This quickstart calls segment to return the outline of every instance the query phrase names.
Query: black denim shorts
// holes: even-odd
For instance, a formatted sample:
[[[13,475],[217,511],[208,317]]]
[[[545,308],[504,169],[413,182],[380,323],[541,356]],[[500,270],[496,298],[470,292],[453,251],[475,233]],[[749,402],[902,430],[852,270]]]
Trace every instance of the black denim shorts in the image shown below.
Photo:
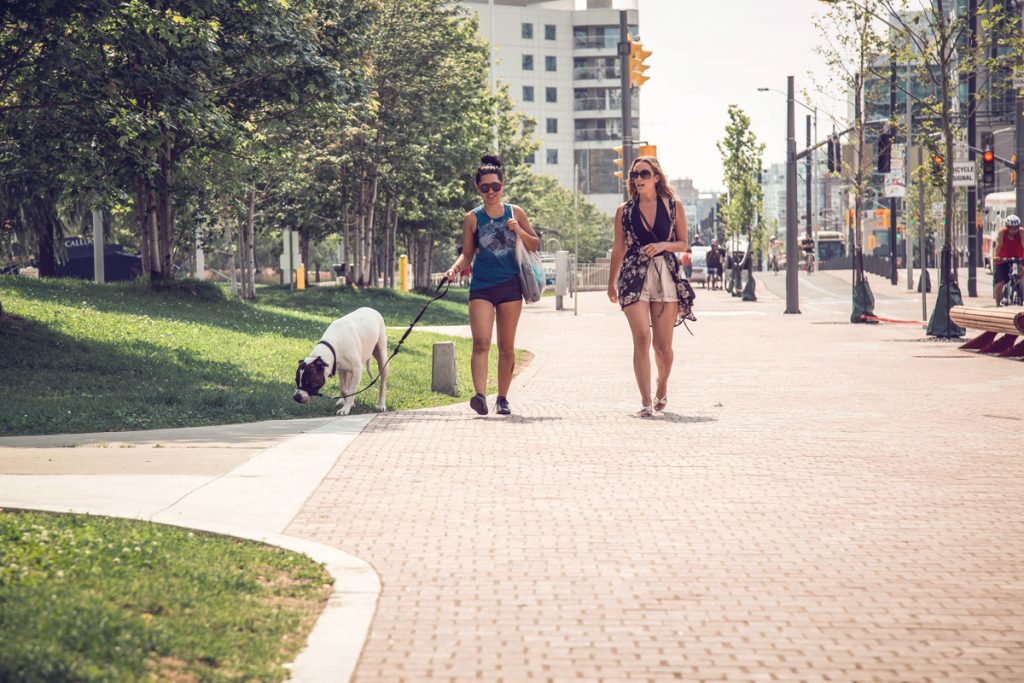
[[[518,276],[505,282],[493,286],[470,291],[469,300],[486,300],[494,306],[522,299],[522,292],[520,282]]]

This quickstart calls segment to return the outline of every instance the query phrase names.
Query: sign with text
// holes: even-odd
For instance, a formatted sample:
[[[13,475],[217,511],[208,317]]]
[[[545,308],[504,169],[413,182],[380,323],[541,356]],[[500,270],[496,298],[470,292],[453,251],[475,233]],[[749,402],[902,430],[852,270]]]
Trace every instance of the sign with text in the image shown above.
[[[906,189],[904,172],[902,168],[898,170],[895,169],[885,174],[884,179],[883,196],[893,198],[906,196]]]
[[[955,161],[952,168],[953,178],[953,187],[973,187],[975,184],[975,163],[972,161]]]

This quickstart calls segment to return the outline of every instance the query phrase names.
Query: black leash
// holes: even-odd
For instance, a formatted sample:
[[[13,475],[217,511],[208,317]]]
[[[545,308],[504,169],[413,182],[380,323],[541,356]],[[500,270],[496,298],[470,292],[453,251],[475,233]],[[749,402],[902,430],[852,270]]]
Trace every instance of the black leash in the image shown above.
[[[377,377],[372,380],[366,387],[354,393],[335,397],[326,396],[320,393],[312,395],[327,398],[334,400],[339,400],[355,396],[371,388],[380,378],[383,371],[394,357],[399,351],[402,345],[421,318],[430,304],[442,298],[447,295],[450,285],[447,278],[443,277],[435,290],[435,294],[430,300],[429,299],[415,318],[410,324],[390,355],[381,367]],[[325,345],[334,352],[333,348],[325,342],[320,341]],[[442,286],[444,286],[444,292],[440,291]]]

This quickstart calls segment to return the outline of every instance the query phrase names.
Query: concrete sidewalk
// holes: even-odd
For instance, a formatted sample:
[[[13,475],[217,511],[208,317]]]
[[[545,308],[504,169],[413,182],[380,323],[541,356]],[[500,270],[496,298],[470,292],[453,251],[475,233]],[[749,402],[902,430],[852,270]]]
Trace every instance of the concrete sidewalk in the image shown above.
[[[697,291],[695,337],[678,327],[668,411],[653,420],[632,417],[640,402],[632,377],[630,336],[623,315],[600,293],[582,294],[579,315],[554,311],[551,299],[525,309],[516,344],[536,355],[512,386],[513,417],[478,416],[465,405],[381,415],[361,425],[330,419],[261,441],[231,439],[233,454],[218,451],[214,435],[185,472],[149,471],[120,454],[91,474],[53,474],[67,468],[87,469],[73,458],[0,478],[0,503],[58,506],[56,481],[63,477],[118,477],[111,470],[133,468],[133,477],[193,477],[151,504],[153,518],[172,521],[190,499],[197,505],[188,515],[209,519],[243,508],[259,525],[356,555],[374,568],[383,586],[363,645],[357,628],[325,645],[341,659],[360,652],[353,678],[358,681],[754,681],[1022,681],[1024,676],[1024,468],[1019,453],[1024,364],[959,352],[952,343],[926,339],[918,326],[851,325],[810,304],[800,316],[782,316],[782,301],[759,288],[759,302],[744,303],[721,292]],[[293,492],[283,505],[255,498],[257,488],[272,496],[283,475],[293,477]],[[0,439],[0,471],[25,471],[25,452],[5,452]],[[246,469],[265,454],[282,468]],[[366,608],[373,587],[351,595]],[[126,512],[138,504],[121,485]]]

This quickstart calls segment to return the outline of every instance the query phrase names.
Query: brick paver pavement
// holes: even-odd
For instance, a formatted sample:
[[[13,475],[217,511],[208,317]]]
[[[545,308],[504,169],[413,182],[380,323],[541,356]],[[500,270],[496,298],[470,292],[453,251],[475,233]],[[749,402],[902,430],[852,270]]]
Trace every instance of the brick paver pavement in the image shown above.
[[[356,681],[1024,681],[1024,459],[1021,443],[1024,364],[967,355],[948,342],[927,341],[915,326],[851,326],[806,304],[802,316],[784,316],[782,302],[767,295],[754,304],[698,289],[696,337],[677,329],[669,408],[660,419],[632,418],[637,405],[625,319],[601,294],[583,294],[580,317],[545,307],[525,312],[517,344],[538,354],[512,388],[513,417],[478,417],[464,405],[381,415],[348,448],[287,531],[338,547],[369,561],[384,583],[377,613],[356,673]]]

